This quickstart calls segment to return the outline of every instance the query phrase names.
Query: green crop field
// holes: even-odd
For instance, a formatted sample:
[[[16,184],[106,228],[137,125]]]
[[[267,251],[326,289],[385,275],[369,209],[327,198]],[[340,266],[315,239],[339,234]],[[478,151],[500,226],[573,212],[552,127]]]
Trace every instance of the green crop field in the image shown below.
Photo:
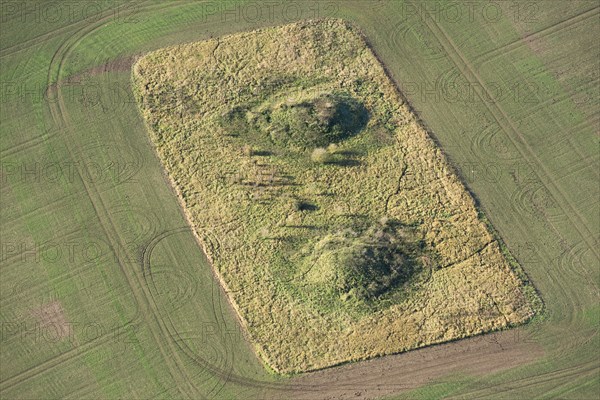
[[[128,2],[91,0],[66,2],[0,2],[0,399],[89,398],[379,398],[597,398],[600,387],[599,335],[599,176],[598,109],[599,9],[597,1],[456,2],[356,1],[249,2],[157,1]],[[255,354],[193,234],[150,140],[132,91],[131,67],[140,56],[160,48],[314,18],[343,18],[360,27],[377,57],[458,172],[483,212],[539,292],[545,311],[523,327],[285,378],[268,371]]]

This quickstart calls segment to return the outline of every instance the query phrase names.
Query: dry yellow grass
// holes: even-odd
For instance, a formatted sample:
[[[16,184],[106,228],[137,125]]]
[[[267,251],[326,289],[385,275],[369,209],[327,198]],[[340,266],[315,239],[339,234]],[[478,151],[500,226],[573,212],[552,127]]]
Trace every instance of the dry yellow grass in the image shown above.
[[[157,50],[139,60],[132,71],[136,94],[159,155],[183,203],[189,219],[259,354],[276,372],[289,373],[323,368],[339,363],[393,353],[502,328],[529,320],[538,305],[537,297],[516,266],[511,265],[475,207],[474,202],[437,147],[411,112],[356,29],[339,20],[316,20]],[[333,296],[328,285],[338,272],[331,254],[316,253],[315,249],[345,229],[372,224],[384,217],[410,227],[409,240],[422,244],[419,273],[388,295],[365,304]],[[320,164],[310,161],[311,150],[292,146],[288,149],[270,143],[268,129],[240,133],[222,121],[235,107],[244,107],[246,120],[254,121],[267,110],[278,110],[325,93],[344,92],[359,100],[369,112],[369,122],[361,132],[338,143],[333,156],[339,163]],[[312,207],[309,211],[298,205],[306,203]]]

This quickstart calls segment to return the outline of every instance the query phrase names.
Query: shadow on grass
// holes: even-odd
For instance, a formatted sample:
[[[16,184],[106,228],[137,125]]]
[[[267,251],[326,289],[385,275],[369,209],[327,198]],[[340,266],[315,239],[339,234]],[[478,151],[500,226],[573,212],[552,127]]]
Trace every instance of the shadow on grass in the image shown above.
[[[329,163],[330,164],[338,166],[347,167],[354,167],[362,165],[360,164],[362,163],[358,160],[354,159],[344,159],[340,160],[336,160]]]

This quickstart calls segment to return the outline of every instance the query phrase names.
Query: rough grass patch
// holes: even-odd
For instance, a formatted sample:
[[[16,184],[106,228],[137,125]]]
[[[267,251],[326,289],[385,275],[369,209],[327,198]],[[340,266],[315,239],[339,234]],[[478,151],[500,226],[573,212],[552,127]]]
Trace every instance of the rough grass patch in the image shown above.
[[[521,323],[534,314],[529,293],[502,253],[498,243],[480,218],[471,198],[438,149],[405,104],[356,29],[341,20],[317,20],[233,35],[214,40],[156,51],[138,61],[133,72],[136,94],[159,154],[186,205],[186,212],[259,353],[274,370],[285,373],[310,370],[464,337]],[[184,103],[174,108],[165,94],[174,90],[185,92]],[[264,156],[240,157],[242,146],[259,149]],[[179,63],[178,54],[198,60],[195,65]],[[317,164],[309,157],[316,146],[320,149]],[[211,48],[211,57],[202,56]]]

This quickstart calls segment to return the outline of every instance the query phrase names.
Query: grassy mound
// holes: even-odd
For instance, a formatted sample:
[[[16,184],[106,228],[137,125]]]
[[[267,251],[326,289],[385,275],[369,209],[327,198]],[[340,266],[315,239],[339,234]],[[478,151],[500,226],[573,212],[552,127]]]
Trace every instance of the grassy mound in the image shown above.
[[[273,369],[283,373],[304,371],[446,341],[520,323],[532,317],[531,289],[518,278],[476,210],[473,201],[440,152],[405,104],[358,32],[342,20],[304,22],[160,50],[143,57],[134,67],[133,78],[137,98],[160,156],[185,206],[185,211],[258,352]]]
[[[418,273],[422,270],[418,245],[407,240],[407,235],[388,222],[376,224],[361,232],[356,229],[348,228],[324,236],[315,246],[310,260],[312,267],[307,275],[307,281],[318,286],[327,293],[336,295],[343,301],[373,302],[390,291],[405,284]]]
[[[269,132],[271,140],[276,144],[285,147],[291,146],[305,148],[324,146],[333,143],[337,143],[357,133],[365,127],[368,117],[367,109],[358,101],[347,95],[339,94],[323,94],[314,98],[297,102],[293,100],[281,103],[275,109],[269,110],[261,121],[262,128]]]
[[[339,92],[318,94],[314,96],[303,96],[302,92],[299,98],[288,97],[284,99],[271,99],[255,107],[236,107],[226,112],[221,121],[221,126],[232,134],[241,134],[245,136],[247,141],[265,144],[261,139],[267,139],[281,151],[301,151],[340,142],[358,133],[364,129],[368,121],[368,111],[362,103],[347,93]]]

